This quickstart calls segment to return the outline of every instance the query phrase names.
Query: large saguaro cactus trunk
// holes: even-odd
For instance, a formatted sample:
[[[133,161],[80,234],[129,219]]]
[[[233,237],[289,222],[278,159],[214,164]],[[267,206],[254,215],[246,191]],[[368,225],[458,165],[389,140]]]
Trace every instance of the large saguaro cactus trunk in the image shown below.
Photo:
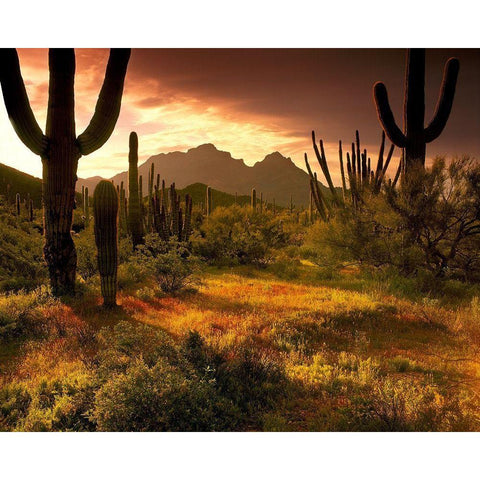
[[[74,88],[75,58],[73,50],[51,50],[49,54],[50,83],[47,116],[46,135],[49,140],[49,146],[46,155],[42,155],[43,171],[43,191],[45,236],[44,255],[49,269],[52,291],[59,293],[74,291],[77,256],[71,233],[75,195],[76,174],[80,152],[76,142],[74,110]]]
[[[48,265],[52,290],[55,295],[70,294],[75,291],[76,253],[71,233],[78,161],[82,155],[88,155],[102,146],[110,137],[119,115],[125,75],[130,55],[130,49],[111,49],[104,81],[93,116],[87,128],[80,136],[76,137],[74,110],[74,92],[75,54],[73,49],[49,49],[49,66],[50,76],[46,131],[44,135],[33,115],[20,71],[18,56],[15,49],[0,49],[0,79],[6,108],[13,127],[22,142],[33,152],[41,157],[43,166],[43,195],[45,242],[44,251],[45,259]]]

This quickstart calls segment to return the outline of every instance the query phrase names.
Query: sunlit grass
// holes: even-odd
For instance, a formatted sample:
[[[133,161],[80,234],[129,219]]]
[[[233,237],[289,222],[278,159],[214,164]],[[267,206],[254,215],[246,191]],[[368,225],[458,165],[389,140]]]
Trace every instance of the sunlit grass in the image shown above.
[[[72,409],[68,391],[72,383],[82,384],[91,374],[92,362],[98,346],[93,335],[103,326],[112,326],[122,321],[156,327],[178,342],[190,331],[198,331],[209,348],[234,359],[238,347],[246,345],[281,368],[289,382],[288,395],[263,417],[261,428],[269,430],[479,430],[478,401],[480,390],[480,311],[478,297],[472,297],[461,306],[429,298],[418,301],[380,289],[365,290],[365,280],[348,273],[336,281],[321,282],[308,275],[293,281],[280,280],[270,273],[253,269],[212,269],[205,273],[198,291],[167,296],[146,285],[120,293],[118,309],[107,313],[101,308],[96,287],[66,305],[48,298],[37,304],[28,294],[16,295],[16,305],[27,305],[20,313],[12,307],[12,298],[0,297],[0,317],[10,319],[5,325],[22,320],[25,315],[40,327],[28,333],[20,346],[12,349],[9,361],[1,364],[4,372],[0,386],[23,385],[37,393],[47,385],[54,401],[49,410],[50,419]],[[52,421],[54,425],[65,425],[55,420],[41,421],[32,416],[22,424],[24,429],[42,429]],[[347,282],[364,285],[359,288],[343,288]],[[138,296],[137,290],[151,288]]]

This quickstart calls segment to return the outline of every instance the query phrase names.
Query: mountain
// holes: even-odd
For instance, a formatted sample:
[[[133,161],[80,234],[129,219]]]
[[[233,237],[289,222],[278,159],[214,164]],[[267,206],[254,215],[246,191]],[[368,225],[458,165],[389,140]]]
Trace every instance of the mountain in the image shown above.
[[[33,200],[35,208],[41,208],[42,188],[42,180],[8,166],[0,163],[0,194],[5,196],[10,204],[15,202],[16,193],[19,193],[22,201],[29,195],[32,200]]]
[[[139,167],[139,175],[142,175],[144,193],[147,193],[147,180],[148,172],[153,162],[156,176],[158,172],[168,185],[174,181],[177,188],[182,189],[191,184],[200,183],[208,185],[217,190],[231,194],[250,195],[252,188],[256,189],[258,198],[263,192],[263,198],[270,202],[275,198],[277,204],[285,206],[289,204],[291,195],[295,205],[302,205],[307,206],[309,202],[309,178],[307,173],[295,165],[290,158],[286,158],[278,152],[271,153],[251,167],[246,165],[242,159],[234,159],[229,152],[219,150],[212,144],[204,144],[184,152],[176,151],[152,156]],[[88,186],[91,193],[99,181],[101,177],[91,177],[86,179],[79,179],[77,183],[77,189],[81,190],[82,185]],[[116,185],[122,182],[128,185],[128,172],[124,171],[111,178]]]

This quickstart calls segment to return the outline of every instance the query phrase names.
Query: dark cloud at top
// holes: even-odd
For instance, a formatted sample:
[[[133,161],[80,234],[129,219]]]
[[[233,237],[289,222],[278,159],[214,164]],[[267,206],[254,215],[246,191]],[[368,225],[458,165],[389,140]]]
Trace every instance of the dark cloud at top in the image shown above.
[[[402,125],[405,58],[405,51],[398,49],[170,49],[135,49],[132,54],[129,74],[131,83],[140,84],[146,77],[158,81],[158,92],[143,92],[150,97],[145,102],[149,105],[154,105],[156,96],[167,98],[163,89],[190,96],[211,104],[227,105],[245,119],[249,116],[265,115],[289,131],[304,132],[306,139],[313,128],[328,142],[335,142],[341,138],[345,141],[352,139],[355,129],[359,129],[365,144],[377,144],[381,132],[372,98],[372,85],[380,79],[387,85],[390,100],[397,122]],[[428,156],[442,153],[455,154],[470,153],[480,158],[480,49],[428,49],[426,63],[426,124],[430,119],[436,104],[445,61],[451,56],[459,57],[461,67],[453,110],[446,128],[440,138],[428,146]]]

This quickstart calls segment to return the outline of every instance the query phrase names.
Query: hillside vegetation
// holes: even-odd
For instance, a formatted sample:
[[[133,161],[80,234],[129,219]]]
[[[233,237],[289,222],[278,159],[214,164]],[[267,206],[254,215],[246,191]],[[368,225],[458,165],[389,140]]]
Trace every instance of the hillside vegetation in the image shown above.
[[[319,224],[311,225],[295,214],[252,211],[251,207],[217,207],[208,219],[200,220],[188,246],[167,247],[155,234],[147,235],[145,246],[134,251],[127,235],[120,236],[118,308],[107,310],[102,308],[92,224],[75,234],[79,263],[78,292],[74,298],[57,299],[51,296],[44,274],[30,274],[30,267],[45,272],[40,255],[42,238],[27,219],[17,218],[5,207],[0,222],[5,237],[12,231],[20,249],[24,244],[25,277],[32,280],[21,289],[6,283],[17,267],[0,270],[5,291],[0,297],[0,430],[13,431],[251,431],[457,431],[480,430],[479,409],[480,288],[451,277],[433,283],[429,274],[402,275],[390,268],[372,267],[369,263],[337,258],[338,266],[322,261],[323,247],[316,246]]]

